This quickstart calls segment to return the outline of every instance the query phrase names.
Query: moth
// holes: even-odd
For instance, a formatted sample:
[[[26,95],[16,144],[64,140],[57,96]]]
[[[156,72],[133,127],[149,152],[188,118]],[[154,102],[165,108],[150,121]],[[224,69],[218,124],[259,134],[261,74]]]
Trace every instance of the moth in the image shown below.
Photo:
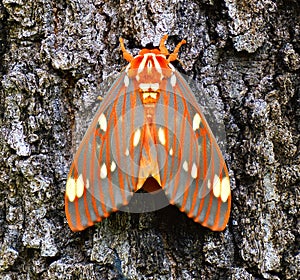
[[[124,59],[129,63],[114,83],[103,100],[75,155],[67,179],[65,197],[65,210],[68,223],[72,231],[80,231],[102,220],[128,203],[135,192],[140,189],[154,181],[164,192],[170,204],[176,205],[196,222],[217,232],[224,229],[229,219],[231,203],[230,181],[226,164],[215,138],[188,84],[172,64],[178,57],[179,48],[187,42],[183,39],[170,54],[165,45],[168,36],[164,35],[158,49],[142,49],[137,56],[132,56],[126,49],[122,38],[120,38],[120,44]]]

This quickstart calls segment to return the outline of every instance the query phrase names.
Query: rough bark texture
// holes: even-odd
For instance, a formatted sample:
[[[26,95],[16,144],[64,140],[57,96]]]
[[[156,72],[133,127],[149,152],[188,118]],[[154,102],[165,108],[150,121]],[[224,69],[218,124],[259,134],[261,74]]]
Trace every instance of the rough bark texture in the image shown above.
[[[300,166],[299,142],[300,120],[300,9],[298,0],[201,0],[146,1],[136,0],[122,1],[72,0],[1,0],[0,5],[1,144],[0,168],[0,279],[297,279],[300,268],[299,240]],[[164,33],[171,34],[168,43],[169,50],[184,37],[188,42],[179,55],[185,71],[202,85],[203,91],[216,102],[215,118],[224,119],[227,136],[226,160],[229,166],[232,185],[233,203],[230,222],[224,232],[212,232],[196,224],[173,206],[152,213],[140,214],[116,213],[103,222],[80,233],[72,233],[67,225],[64,213],[64,192],[67,174],[74,150],[72,143],[77,112],[90,105],[107,90],[107,83],[126,63],[121,56],[118,39],[122,35],[131,52],[136,54],[138,49],[153,41],[155,47]]]

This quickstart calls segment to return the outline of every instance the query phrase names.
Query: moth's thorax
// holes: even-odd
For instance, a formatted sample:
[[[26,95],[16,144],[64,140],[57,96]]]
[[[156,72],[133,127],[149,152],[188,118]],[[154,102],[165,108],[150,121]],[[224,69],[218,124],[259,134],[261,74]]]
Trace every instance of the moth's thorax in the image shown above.
[[[145,106],[149,106],[158,102],[160,95],[160,88],[159,83],[151,83],[149,84],[140,84],[139,87],[138,91],[142,102]]]
[[[168,61],[165,55],[161,54],[158,50],[150,50],[144,49],[132,60],[126,69],[130,78],[135,78],[138,82],[145,83],[154,82],[158,82],[164,79],[169,78],[173,70],[172,70]]]

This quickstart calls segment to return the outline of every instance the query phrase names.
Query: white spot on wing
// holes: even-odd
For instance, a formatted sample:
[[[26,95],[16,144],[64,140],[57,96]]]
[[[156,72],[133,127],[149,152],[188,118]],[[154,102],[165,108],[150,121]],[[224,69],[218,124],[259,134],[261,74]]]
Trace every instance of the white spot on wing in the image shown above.
[[[107,168],[105,163],[103,163],[100,170],[100,178],[104,179],[105,178],[107,177]]]
[[[183,166],[182,166],[185,171],[187,172],[188,170],[188,165],[187,161],[184,161]]]
[[[158,130],[158,137],[161,144],[163,145],[167,144],[166,143],[165,131],[164,130],[161,126]]]
[[[86,182],[86,189],[89,189],[89,179],[87,179]]]
[[[226,202],[230,194],[230,181],[228,177],[226,177],[222,179],[221,184],[221,200],[224,202]]]
[[[114,172],[116,168],[116,163],[113,161],[112,161],[110,169],[111,169],[111,172]]]
[[[129,152],[128,147],[125,151],[125,155],[128,156],[129,156]]]
[[[176,84],[176,77],[174,73],[171,77],[170,81],[172,86],[174,87]]]
[[[207,184],[207,188],[210,189],[211,188],[211,184],[210,179],[208,179]]]
[[[134,134],[133,142],[133,146],[136,147],[138,144],[140,140],[141,134],[141,130],[139,129],[137,129]]]
[[[216,198],[220,197],[221,191],[220,179],[219,176],[215,175],[214,177],[213,186],[213,193]]]
[[[201,118],[199,114],[197,112],[194,116],[193,121],[193,130],[195,131],[200,128]]]
[[[125,75],[124,79],[124,83],[125,87],[128,87],[129,85],[129,79],[127,75]]]
[[[169,155],[172,156],[173,156],[173,152],[174,154],[172,147],[169,151]]]
[[[100,128],[101,129],[105,132],[106,132],[107,128],[107,120],[104,114],[103,113],[99,116],[98,121]]]
[[[198,172],[197,167],[195,163],[193,163],[191,171],[191,174],[192,178],[196,179],[194,178],[196,178],[198,174],[196,173]]]

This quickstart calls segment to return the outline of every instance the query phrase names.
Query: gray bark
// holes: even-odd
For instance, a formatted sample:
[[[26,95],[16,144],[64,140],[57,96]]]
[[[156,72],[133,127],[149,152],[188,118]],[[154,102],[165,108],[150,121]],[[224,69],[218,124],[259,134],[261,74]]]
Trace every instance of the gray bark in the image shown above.
[[[300,110],[299,70],[300,66],[300,6],[297,0],[282,1],[260,0],[256,1],[224,0],[125,1],[41,0],[1,0],[0,5],[0,78],[1,110],[0,171],[0,279],[297,279],[300,266],[299,241],[299,211],[300,157],[299,150]],[[180,58],[187,73],[200,83],[203,90],[216,104],[215,118],[224,120],[227,135],[226,158],[229,167],[232,185],[232,212],[229,224],[223,232],[212,232],[195,223],[173,206],[154,212],[141,214],[117,212],[101,223],[80,233],[72,233],[67,225],[64,212],[64,192],[67,174],[74,150],[73,140],[79,111],[97,109],[92,106],[99,95],[103,96],[114,77],[126,64],[121,55],[118,39],[121,35],[133,54],[150,42],[157,46],[160,39],[167,32],[170,36],[167,45],[170,50],[184,37],[188,44],[180,51]],[[87,129],[79,122],[79,130]]]

